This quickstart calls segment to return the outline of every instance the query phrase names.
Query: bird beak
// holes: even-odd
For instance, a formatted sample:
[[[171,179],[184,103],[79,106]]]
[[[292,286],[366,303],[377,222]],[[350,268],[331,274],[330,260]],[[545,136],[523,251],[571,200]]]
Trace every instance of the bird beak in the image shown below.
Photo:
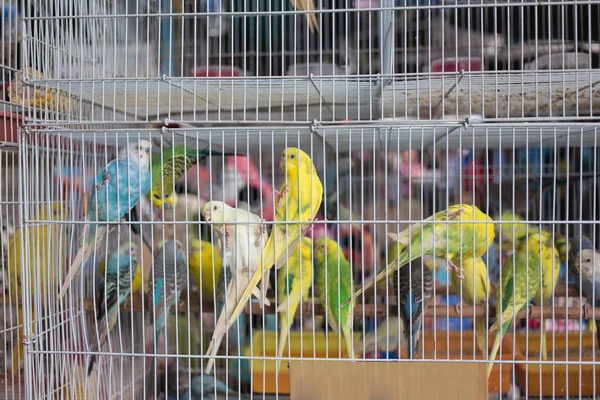
[[[206,211],[204,214],[204,218],[206,221],[210,221],[211,219],[211,215],[210,211]]]
[[[172,206],[168,203],[163,203],[163,205],[166,209],[170,209],[171,207]]]
[[[282,156],[279,163],[279,167],[284,171],[285,171],[285,158],[283,157]]]

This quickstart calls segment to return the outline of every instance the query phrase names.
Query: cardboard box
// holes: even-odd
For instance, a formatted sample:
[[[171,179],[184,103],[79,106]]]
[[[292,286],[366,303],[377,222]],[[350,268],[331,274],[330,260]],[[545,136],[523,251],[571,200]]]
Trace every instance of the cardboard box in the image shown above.
[[[414,399],[441,400],[478,400],[487,399],[488,393],[485,363],[465,362],[402,362],[326,361],[308,361],[292,360],[290,364],[290,374],[291,400],[333,400],[337,399],[368,400]]]

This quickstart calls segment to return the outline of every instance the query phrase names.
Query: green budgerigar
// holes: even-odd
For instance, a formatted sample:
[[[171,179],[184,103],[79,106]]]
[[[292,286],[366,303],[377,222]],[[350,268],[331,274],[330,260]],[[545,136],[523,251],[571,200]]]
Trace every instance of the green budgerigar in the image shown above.
[[[326,310],[326,315],[330,326],[334,331],[342,333],[349,357],[354,359],[354,352],[352,344],[352,331],[354,303],[352,296],[354,288],[351,265],[345,257],[342,250],[333,239],[321,238],[315,242],[314,255],[317,265],[317,284],[321,306]]]
[[[277,290],[279,303],[277,309],[279,316],[279,327],[280,331],[277,356],[279,360],[278,365],[280,364],[287,340],[289,329],[293,323],[295,314],[300,303],[307,299],[309,291],[312,285],[313,277],[312,239],[304,236],[300,244],[290,256],[286,265],[279,270]],[[279,374],[279,366],[276,373]]]
[[[489,376],[503,336],[516,318],[517,314],[527,308],[539,288],[540,282],[540,270],[542,266],[542,259],[548,250],[545,245],[546,238],[539,234],[533,234],[520,243],[519,247],[515,253],[506,259],[502,267],[502,288],[498,299],[496,321],[489,331],[496,331],[496,335],[489,357],[490,362],[487,371],[487,376]]]
[[[202,149],[180,146],[167,148],[152,157],[150,170],[151,178],[151,189],[147,196],[154,206],[160,209],[164,206],[166,208],[173,208],[177,205],[178,199],[177,195],[174,191],[174,183],[180,178],[194,165],[203,159],[209,156],[222,156],[235,155],[235,153],[223,153],[209,149]]]

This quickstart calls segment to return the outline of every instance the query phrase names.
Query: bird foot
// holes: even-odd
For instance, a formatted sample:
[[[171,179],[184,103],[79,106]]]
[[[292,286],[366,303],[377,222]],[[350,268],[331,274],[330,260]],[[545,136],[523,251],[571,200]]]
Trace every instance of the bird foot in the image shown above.
[[[447,264],[448,264],[446,268],[447,271],[455,271],[458,278],[463,279],[464,279],[464,276],[462,272],[463,270],[457,266],[449,259],[447,259]]]
[[[274,189],[273,190],[276,195],[276,198],[277,208],[281,208],[283,205],[282,203],[284,195],[287,193],[289,189],[289,185],[285,185],[282,190],[281,192]]]
[[[462,308],[462,304],[463,303],[459,302],[455,304],[454,307],[455,310],[458,315],[461,315]]]
[[[449,212],[447,215],[447,219],[453,219],[457,217],[461,214],[462,214],[462,208],[458,210],[453,212]]]
[[[265,231],[266,227],[263,225],[259,225],[257,238],[255,242],[255,247],[259,247],[261,244],[263,235]]]
[[[231,249],[230,240],[230,234],[228,230],[225,225],[220,229],[222,229],[222,233],[224,238],[225,246],[226,249]]]
[[[533,305],[531,304],[529,304],[527,310],[528,310],[527,313],[527,318],[531,318],[531,316],[533,313]]]
[[[315,218],[312,219],[313,222],[309,223],[309,224],[302,227],[302,230],[303,234],[306,234],[308,231],[313,229],[315,225],[314,226],[314,222],[318,221],[319,219],[315,217]]]
[[[592,314],[593,314],[591,305],[589,303],[585,303],[587,304],[583,305],[582,312],[582,319],[586,320],[591,319],[592,319]]]

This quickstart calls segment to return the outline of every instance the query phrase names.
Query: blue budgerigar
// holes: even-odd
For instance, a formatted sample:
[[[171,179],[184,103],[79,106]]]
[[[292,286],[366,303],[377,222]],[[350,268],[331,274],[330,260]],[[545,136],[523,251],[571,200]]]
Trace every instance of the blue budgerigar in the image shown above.
[[[111,254],[106,262],[105,271],[106,277],[101,285],[97,300],[97,313],[96,318],[97,324],[93,330],[96,334],[96,340],[91,341],[92,352],[100,349],[108,337],[115,325],[118,318],[120,305],[128,298],[131,291],[131,284],[132,278],[136,273],[135,269],[138,268],[138,249],[136,244],[132,242],[128,242],[121,245],[118,252]],[[88,377],[92,370],[96,359],[96,355],[91,355],[88,365]]]
[[[102,245],[107,227],[103,224],[98,226],[92,222],[118,222],[137,204],[141,196],[145,195],[150,189],[151,184],[149,168],[151,143],[145,139],[131,143],[119,152],[118,157],[109,163],[103,171],[96,177],[88,207],[88,214],[85,218],[91,223],[85,225],[81,239],[81,247],[71,265],[68,275],[60,289],[59,300],[63,297],[80,268],[87,260],[94,249],[98,249]]]
[[[157,254],[154,261],[152,279],[150,283],[152,290],[151,295],[152,306],[150,309],[150,315],[153,325],[154,338],[153,343],[154,354],[157,353],[156,349],[166,321],[167,316],[172,308],[179,300],[180,295],[182,291],[186,286],[188,274],[186,258],[182,245],[179,241],[165,241]],[[146,394],[151,395],[154,389],[154,371],[155,359],[153,356],[152,361],[152,365],[148,379]]]

